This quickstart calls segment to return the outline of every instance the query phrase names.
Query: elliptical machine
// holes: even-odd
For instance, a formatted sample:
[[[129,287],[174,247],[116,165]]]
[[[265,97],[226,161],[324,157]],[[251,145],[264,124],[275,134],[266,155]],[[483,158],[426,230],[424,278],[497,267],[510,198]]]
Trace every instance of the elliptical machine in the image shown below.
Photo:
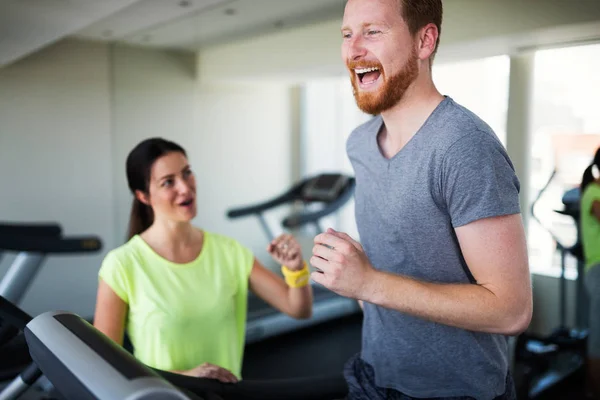
[[[585,360],[587,337],[587,333],[585,292],[583,288],[583,251],[580,239],[579,220],[579,188],[571,189],[564,193],[562,200],[565,209],[554,211],[562,215],[571,216],[577,228],[577,240],[570,246],[565,245],[550,229],[545,226],[535,213],[535,206],[554,178],[557,172],[555,169],[546,183],[533,201],[530,209],[533,219],[549,233],[555,242],[561,257],[561,272],[559,281],[560,305],[560,325],[548,336],[544,337],[527,333],[521,334],[517,339],[515,349],[515,365],[517,393],[519,400],[538,400],[546,398],[562,388],[582,386],[578,382],[585,377]],[[566,323],[566,258],[568,254],[576,258],[578,267],[577,286],[577,327],[569,328]]]

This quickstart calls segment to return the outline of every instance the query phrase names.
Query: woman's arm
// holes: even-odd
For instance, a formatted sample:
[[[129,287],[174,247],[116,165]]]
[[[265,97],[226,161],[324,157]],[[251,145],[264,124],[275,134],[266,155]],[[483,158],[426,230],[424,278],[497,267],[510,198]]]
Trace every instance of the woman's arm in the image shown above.
[[[255,259],[249,279],[250,290],[269,304],[286,314],[292,317],[300,319],[310,318],[312,314],[312,291],[308,271],[308,267],[303,258],[300,245],[292,235],[284,234],[276,238],[268,245],[267,250],[275,261],[285,266],[288,271],[301,271],[306,267],[306,274],[301,277],[301,284],[294,284],[288,285],[286,281],[273,272],[263,266],[259,261]]]
[[[301,319],[306,319],[312,317],[312,287],[308,284],[299,288],[292,288],[287,285],[284,280],[273,272],[262,265],[259,261],[255,259],[250,278],[250,290],[269,304],[280,311],[294,318]]]
[[[122,346],[125,328],[125,323],[128,310],[128,305],[114,292],[110,286],[100,279],[97,295],[96,307],[94,317],[94,327],[113,340],[113,341]]]

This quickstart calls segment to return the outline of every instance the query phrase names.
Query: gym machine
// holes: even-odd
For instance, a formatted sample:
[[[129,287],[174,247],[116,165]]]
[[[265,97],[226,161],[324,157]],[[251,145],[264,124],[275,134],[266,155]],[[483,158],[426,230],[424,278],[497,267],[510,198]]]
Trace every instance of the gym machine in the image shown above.
[[[315,234],[323,231],[320,225],[320,220],[336,212],[352,198],[355,186],[355,178],[346,175],[334,173],[327,173],[314,176],[304,179],[282,194],[261,203],[232,209],[227,212],[228,218],[233,219],[252,216],[257,218],[269,242],[274,239],[275,235],[267,222],[264,213],[285,205],[290,205],[297,210],[284,218],[280,224],[289,231],[311,225],[315,230]],[[253,294],[249,294],[248,305],[248,317],[245,343],[249,344],[279,335],[360,312],[360,307],[355,300],[342,297],[320,286],[313,285],[313,317],[307,320],[296,320],[279,312]]]
[[[61,311],[50,311],[33,318],[0,296],[0,317],[14,325],[25,337],[33,362],[27,370],[27,375],[20,385],[1,399],[15,399],[29,387],[33,381],[43,374],[50,382],[58,394],[58,398],[69,400],[111,400],[115,399],[140,400],[169,399],[186,400],[330,400],[343,398],[348,392],[341,374],[328,376],[271,381],[259,381],[243,380],[237,383],[224,383],[211,379],[189,377],[149,368],[138,361],[130,353],[103,334],[82,318],[73,313]]]
[[[1,224],[0,229],[0,252],[18,252],[16,257],[0,282],[0,296],[6,304],[16,307],[20,302],[37,275],[46,257],[50,254],[74,254],[98,252],[101,248],[101,241],[95,236],[62,237],[62,228],[56,224]],[[39,377],[30,373],[28,366],[31,361],[23,335],[18,335],[18,329],[12,324],[0,317],[0,381],[14,380],[0,393],[0,399],[16,398],[13,393],[18,393],[23,383]]]
[[[559,281],[560,307],[560,325],[548,336],[544,337],[527,333],[522,334],[517,338],[514,356],[515,360],[517,392],[519,400],[536,400],[546,398],[567,387],[574,387],[581,386],[585,373],[585,355],[587,339],[587,305],[583,283],[584,270],[583,253],[579,228],[579,188],[574,188],[564,193],[562,199],[563,209],[553,211],[572,218],[577,228],[577,238],[574,244],[567,246],[548,228],[541,221],[535,214],[535,206],[554,178],[557,171],[553,171],[548,181],[540,191],[531,206],[531,215],[537,222],[549,232],[555,242],[561,257],[561,273]],[[571,255],[577,260],[576,303],[576,327],[570,329],[566,323],[566,255]]]

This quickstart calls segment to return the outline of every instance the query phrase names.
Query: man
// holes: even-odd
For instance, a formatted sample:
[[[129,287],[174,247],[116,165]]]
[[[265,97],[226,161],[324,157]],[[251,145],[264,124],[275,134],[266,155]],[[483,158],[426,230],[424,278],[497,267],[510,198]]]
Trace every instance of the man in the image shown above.
[[[316,237],[311,263],[323,273],[314,272],[311,279],[342,295],[364,302],[363,344],[361,353],[348,362],[345,371],[350,390],[349,399],[472,398],[480,400],[516,398],[508,366],[507,335],[515,335],[525,330],[531,319],[532,295],[525,238],[518,201],[519,183],[510,160],[491,128],[471,112],[437,91],[431,77],[431,63],[438,46],[442,17],[442,0],[348,0],[344,13],[342,55],[350,74],[357,103],[361,110],[377,116],[354,130],[347,141],[347,152],[356,175],[355,211],[361,244],[344,233],[330,230]]]

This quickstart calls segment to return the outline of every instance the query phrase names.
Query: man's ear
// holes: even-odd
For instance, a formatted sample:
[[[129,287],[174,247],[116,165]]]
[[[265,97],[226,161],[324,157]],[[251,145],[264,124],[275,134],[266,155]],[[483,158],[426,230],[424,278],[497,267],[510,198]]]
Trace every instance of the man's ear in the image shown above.
[[[135,196],[137,200],[144,204],[148,206],[150,205],[149,198],[149,196],[145,193],[139,190],[136,190],[135,192]]]
[[[425,59],[431,57],[435,52],[437,44],[437,40],[439,36],[439,32],[437,26],[432,23],[428,23],[425,27],[421,28],[419,35],[419,46],[417,52],[420,59]]]

